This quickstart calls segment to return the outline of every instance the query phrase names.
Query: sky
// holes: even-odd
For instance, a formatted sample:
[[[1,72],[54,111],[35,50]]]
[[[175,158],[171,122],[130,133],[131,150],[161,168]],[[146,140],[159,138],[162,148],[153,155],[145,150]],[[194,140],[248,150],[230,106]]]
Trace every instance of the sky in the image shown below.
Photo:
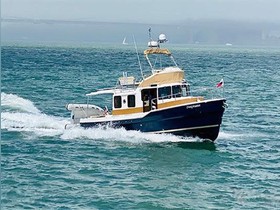
[[[189,20],[212,19],[219,19],[249,21],[257,22],[261,21],[280,22],[280,0],[1,0],[1,18],[38,19],[67,20],[90,21],[115,22],[144,23],[158,23],[162,24],[179,23]]]

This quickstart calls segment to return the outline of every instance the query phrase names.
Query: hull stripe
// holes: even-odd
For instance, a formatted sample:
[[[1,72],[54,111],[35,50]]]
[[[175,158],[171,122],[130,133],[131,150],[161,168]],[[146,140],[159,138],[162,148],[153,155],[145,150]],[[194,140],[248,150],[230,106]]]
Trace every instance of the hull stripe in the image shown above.
[[[167,133],[179,131],[191,130],[198,129],[210,128],[214,127],[218,127],[219,125],[217,124],[215,125],[202,126],[194,127],[186,128],[178,129],[164,130],[160,131],[146,132],[149,133]]]

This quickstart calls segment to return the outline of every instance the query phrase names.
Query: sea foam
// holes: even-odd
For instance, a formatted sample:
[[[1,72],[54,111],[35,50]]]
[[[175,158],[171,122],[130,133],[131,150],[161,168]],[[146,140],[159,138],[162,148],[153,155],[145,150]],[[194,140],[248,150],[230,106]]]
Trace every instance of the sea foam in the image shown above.
[[[23,111],[25,112],[37,114],[41,112],[35,107],[35,106],[32,101],[22,98],[16,95],[12,94],[1,93],[1,106],[5,108],[6,107],[12,108],[17,110],[18,111]]]

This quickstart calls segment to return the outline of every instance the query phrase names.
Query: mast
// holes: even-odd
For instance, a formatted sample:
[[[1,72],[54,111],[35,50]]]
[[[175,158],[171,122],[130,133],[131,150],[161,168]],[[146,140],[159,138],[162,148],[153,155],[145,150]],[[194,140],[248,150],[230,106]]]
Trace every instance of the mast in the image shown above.
[[[144,78],[144,76],[142,67],[139,55],[136,43],[134,35],[133,36],[134,45],[137,56],[139,66],[142,78],[143,80]]]

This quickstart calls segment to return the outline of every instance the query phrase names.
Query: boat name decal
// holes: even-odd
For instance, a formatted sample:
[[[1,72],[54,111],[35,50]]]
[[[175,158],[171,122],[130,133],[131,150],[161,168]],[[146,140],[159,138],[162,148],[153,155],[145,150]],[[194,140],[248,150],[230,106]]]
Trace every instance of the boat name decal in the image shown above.
[[[202,106],[199,104],[194,105],[186,106],[186,109],[191,109],[196,108]]]

